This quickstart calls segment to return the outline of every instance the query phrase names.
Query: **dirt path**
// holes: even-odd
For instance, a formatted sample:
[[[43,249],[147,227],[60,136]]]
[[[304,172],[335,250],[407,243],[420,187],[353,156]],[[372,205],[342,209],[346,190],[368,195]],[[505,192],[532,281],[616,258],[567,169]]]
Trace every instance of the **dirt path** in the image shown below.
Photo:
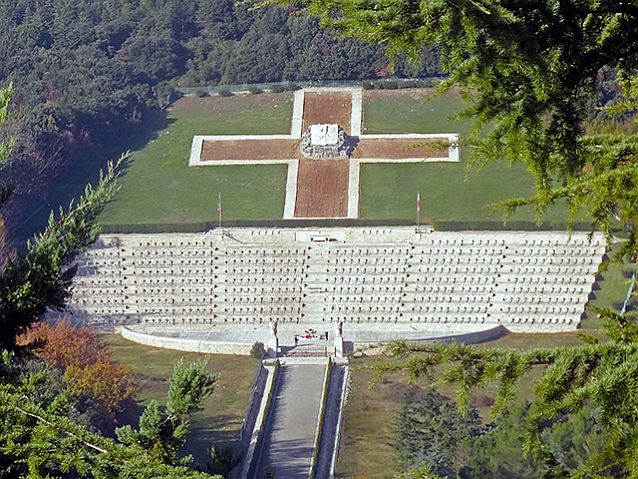
[[[268,140],[234,140],[204,141],[201,156],[201,161],[244,160],[281,159],[296,159],[299,155],[298,147],[299,145],[299,140],[290,140],[270,139]]]
[[[300,218],[333,217],[347,217],[349,169],[349,160],[310,160],[304,159],[299,162],[296,203],[295,208],[295,217]]]
[[[352,97],[351,93],[342,93],[329,91],[327,92],[306,92],[304,96],[304,114],[302,131],[306,131],[309,126],[313,124],[339,124],[348,134],[351,126],[352,104]]]
[[[381,158],[390,160],[394,159],[421,158],[447,158],[449,155],[449,146],[447,141],[440,139],[392,138],[382,139],[364,139],[360,140],[353,152],[353,158]]]

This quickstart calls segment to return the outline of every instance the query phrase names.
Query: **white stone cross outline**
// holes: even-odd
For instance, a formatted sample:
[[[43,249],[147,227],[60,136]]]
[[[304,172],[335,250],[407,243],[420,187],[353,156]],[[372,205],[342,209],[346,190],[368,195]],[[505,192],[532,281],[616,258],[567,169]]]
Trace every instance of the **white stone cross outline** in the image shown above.
[[[449,144],[447,157],[414,157],[395,159],[375,157],[349,158],[348,198],[347,218],[359,218],[360,163],[411,163],[434,162],[460,162],[460,156],[458,142],[458,134],[453,133],[439,134],[362,134],[363,104],[363,88],[321,87],[323,88],[307,88],[295,91],[294,96],[291,133],[287,135],[197,135],[193,138],[189,162],[189,166],[257,165],[264,164],[288,164],[284,210],[283,219],[303,219],[294,215],[297,196],[297,187],[299,164],[299,159],[223,159],[211,161],[201,159],[204,142],[218,142],[252,140],[301,140],[304,114],[305,93],[350,93],[352,97],[349,137],[357,137],[359,141],[370,140],[415,140],[439,139],[446,140]]]

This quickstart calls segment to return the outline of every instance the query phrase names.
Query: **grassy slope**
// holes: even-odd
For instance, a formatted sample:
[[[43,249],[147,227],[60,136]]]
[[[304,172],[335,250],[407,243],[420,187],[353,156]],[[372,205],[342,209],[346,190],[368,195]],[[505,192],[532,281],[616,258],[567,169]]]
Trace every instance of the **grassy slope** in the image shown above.
[[[583,329],[594,329],[600,327],[600,322],[597,320],[595,311],[593,311],[592,306],[618,308],[624,301],[630,281],[623,273],[628,272],[635,271],[635,266],[628,263],[610,262],[605,269],[598,275],[596,283],[593,290],[593,294],[586,308],[586,317],[581,323],[580,327]],[[613,249],[609,256],[613,256]]]
[[[360,214],[364,218],[382,219],[397,218],[415,218],[415,192],[421,192],[424,217],[442,220],[501,220],[503,213],[488,206],[494,202],[511,197],[526,196],[533,192],[533,180],[521,164],[509,168],[502,162],[496,162],[479,171],[467,169],[471,154],[468,148],[462,148],[460,163],[409,164],[403,165],[371,164],[362,166],[361,181]],[[365,108],[365,128],[367,133],[459,133],[461,140],[469,133],[472,124],[468,121],[455,119],[451,117],[463,109],[463,102],[459,95],[450,93],[425,102],[410,96],[394,96],[368,99]],[[546,221],[564,221],[565,210],[561,207],[551,208],[545,216]],[[514,216],[511,220],[534,220],[534,212],[527,208]]]
[[[252,384],[258,362],[247,356],[208,355],[184,352],[145,346],[128,341],[115,334],[102,336],[116,360],[132,365],[136,377],[141,387],[137,397],[140,410],[131,412],[137,414],[150,399],[155,399],[163,403],[167,400],[168,379],[172,373],[175,361],[182,357],[187,362],[203,357],[209,360],[208,370],[219,374],[219,379],[214,393],[204,404],[202,410],[195,414],[191,426],[191,432],[184,453],[193,454],[198,461],[205,463],[206,450],[213,444],[227,444],[236,440],[252,393]]]
[[[378,384],[371,386],[374,377],[373,366],[376,362],[385,360],[381,357],[369,357],[352,360],[352,387],[344,413],[344,429],[342,437],[337,473],[337,478],[355,478],[365,474],[374,479],[391,479],[399,469],[392,444],[395,439],[395,424],[404,399],[418,397],[424,387],[432,386],[431,381],[424,380],[412,385],[402,372],[389,374]],[[580,341],[576,333],[546,333],[542,334],[512,334],[486,344],[484,346],[521,350],[537,347],[544,347],[577,345]],[[534,384],[543,371],[536,367],[521,382],[518,389],[520,397],[534,397]],[[452,387],[438,385],[438,390],[449,397],[454,397],[455,392]],[[479,411],[483,417],[489,420],[489,406],[478,406]],[[488,387],[475,397],[491,396],[494,391],[494,387]]]
[[[153,223],[184,223],[216,220],[216,204],[218,191],[222,193],[224,219],[249,219],[282,218],[285,192],[286,165],[199,167],[195,168],[187,167],[193,135],[234,134],[275,134],[289,132],[292,112],[292,97],[290,93],[225,98],[183,99],[175,105],[165,118],[158,118],[154,125],[149,125],[150,129],[156,128],[155,138],[133,152],[130,163],[121,181],[122,189],[101,217],[102,224]]]

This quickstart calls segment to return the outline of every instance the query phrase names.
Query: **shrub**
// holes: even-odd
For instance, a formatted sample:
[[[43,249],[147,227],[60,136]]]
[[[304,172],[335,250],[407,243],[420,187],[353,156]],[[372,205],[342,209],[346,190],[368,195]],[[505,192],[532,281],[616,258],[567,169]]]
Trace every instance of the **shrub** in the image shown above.
[[[261,342],[255,342],[251,348],[250,352],[250,356],[256,359],[262,359],[265,355],[266,352],[264,344]]]
[[[398,88],[398,83],[395,81],[386,81],[385,84],[385,88],[390,90],[394,90]]]
[[[373,83],[369,81],[365,81],[367,82],[363,82],[362,85],[363,90],[373,90],[375,87],[374,83]]]
[[[279,84],[275,84],[270,87],[270,91],[274,93],[281,93],[285,91],[286,89],[283,85]]]
[[[229,89],[225,88],[220,88],[217,92],[217,94],[221,97],[228,97],[233,96],[233,94]]]
[[[248,88],[249,93],[253,94],[254,95],[263,93],[263,90],[255,86],[252,86]]]
[[[373,83],[373,88],[376,89],[382,90],[385,89],[385,82],[383,81],[380,81]]]
[[[225,478],[231,470],[241,463],[243,456],[241,455],[235,454],[231,446],[225,446],[218,449],[218,448],[214,446],[209,450],[208,471],[209,473],[223,475]]]
[[[195,91],[195,96],[197,96],[199,98],[208,97],[209,95],[209,93],[207,91],[203,90],[199,90]]]
[[[60,370],[70,388],[78,393],[88,393],[101,405],[114,415],[119,409],[122,403],[132,398],[138,389],[131,366],[119,363],[113,359],[105,344],[101,341],[94,330],[86,326],[75,326],[66,318],[55,323],[38,322],[18,338],[18,345],[27,346],[48,364]]]
[[[285,87],[286,90],[289,91],[295,91],[300,89],[300,86],[294,83],[288,83]]]

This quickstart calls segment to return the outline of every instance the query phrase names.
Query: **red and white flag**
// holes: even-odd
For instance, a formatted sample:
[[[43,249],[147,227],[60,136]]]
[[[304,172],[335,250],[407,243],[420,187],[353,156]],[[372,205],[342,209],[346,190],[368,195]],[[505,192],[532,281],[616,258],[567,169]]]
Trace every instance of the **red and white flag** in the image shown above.
[[[420,218],[421,214],[421,204],[420,193],[417,193],[417,214]]]
[[[217,208],[217,214],[218,218],[221,217],[221,191],[218,195]]]

